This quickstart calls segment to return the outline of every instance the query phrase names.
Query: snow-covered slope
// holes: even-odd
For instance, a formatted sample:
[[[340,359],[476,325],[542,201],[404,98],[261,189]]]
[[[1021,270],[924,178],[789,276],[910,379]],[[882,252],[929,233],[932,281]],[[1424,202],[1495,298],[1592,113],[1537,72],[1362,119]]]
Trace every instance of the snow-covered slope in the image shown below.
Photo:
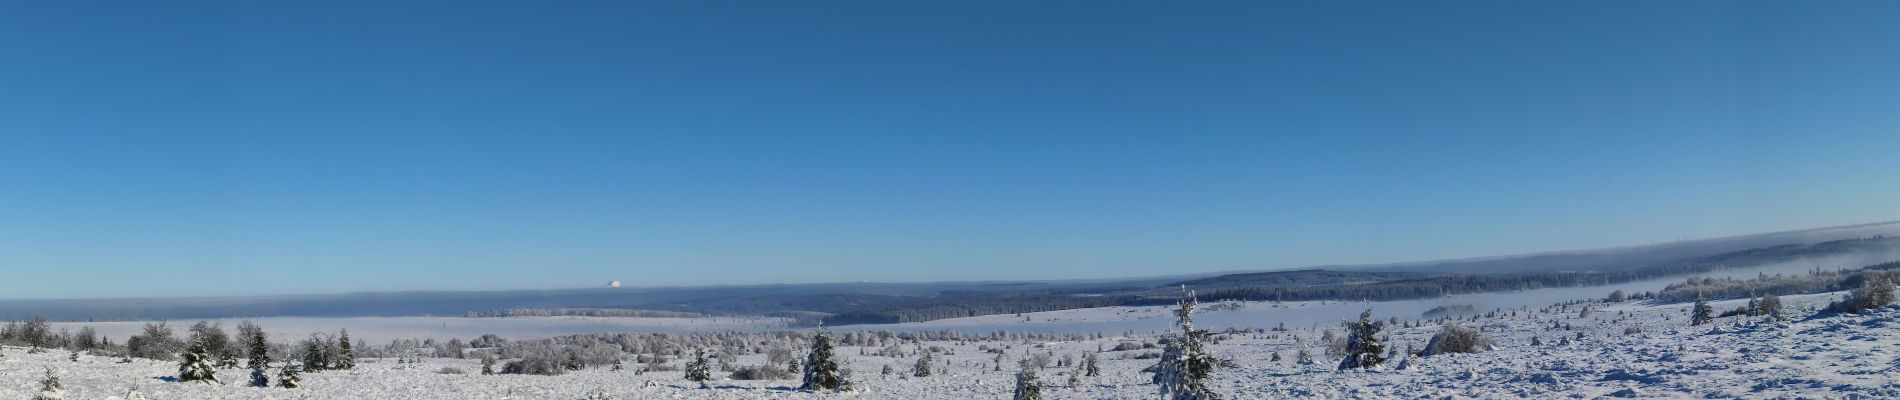
[[[1689,327],[1686,304],[1593,304],[1592,316],[1579,317],[1580,306],[1504,310],[1495,317],[1461,322],[1480,329],[1496,343],[1492,352],[1398,359],[1383,369],[1336,373],[1319,339],[1320,329],[1223,333],[1208,351],[1237,365],[1217,372],[1211,386],[1233,399],[1298,398],[1585,398],[1614,397],[1703,398],[1900,398],[1900,308],[1885,307],[1860,315],[1806,318],[1837,294],[1784,297],[1794,321],[1769,323],[1728,316],[1710,325]],[[1016,360],[1035,354],[1077,358],[1103,348],[1103,376],[1079,378],[1077,387],[1068,385],[1074,366],[1052,366],[1040,373],[1047,399],[1157,399],[1148,375],[1138,372],[1155,360],[1136,358],[1159,350],[1111,351],[1118,343],[1153,344],[1158,336],[1141,334],[1067,342],[997,341],[925,342],[949,351],[936,356],[944,373],[922,378],[906,377],[916,358],[862,355],[879,349],[838,348],[860,391],[840,394],[814,394],[789,390],[797,381],[718,381],[705,390],[684,380],[680,372],[645,373],[589,369],[560,376],[480,375],[477,360],[426,359],[420,364],[397,364],[389,360],[367,360],[355,371],[304,374],[304,389],[243,388],[244,369],[219,370],[222,386],[166,382],[176,371],[176,364],[145,360],[122,364],[115,358],[82,356],[74,363],[62,349],[34,355],[19,347],[0,348],[0,399],[28,399],[36,393],[45,368],[52,367],[66,386],[66,399],[119,399],[135,388],[150,399],[578,399],[599,390],[619,399],[681,398],[736,399],[858,398],[863,399],[1001,399],[1011,393]],[[1388,348],[1420,347],[1441,327],[1427,323],[1420,327],[1392,329]],[[1076,309],[1070,319],[1145,318],[1151,313]],[[1292,361],[1299,342],[1317,358],[1310,366]],[[764,355],[748,354],[733,361],[737,365],[764,364]],[[1714,302],[1717,311],[1735,308],[1740,301]],[[1004,358],[999,372],[995,354],[981,349],[1000,348]],[[438,374],[443,367],[458,368],[470,374]],[[1261,320],[1258,328],[1272,328],[1276,321]],[[1031,317],[1063,318],[1043,312]],[[879,374],[888,364],[897,373]],[[1270,361],[1277,352],[1284,360]]]

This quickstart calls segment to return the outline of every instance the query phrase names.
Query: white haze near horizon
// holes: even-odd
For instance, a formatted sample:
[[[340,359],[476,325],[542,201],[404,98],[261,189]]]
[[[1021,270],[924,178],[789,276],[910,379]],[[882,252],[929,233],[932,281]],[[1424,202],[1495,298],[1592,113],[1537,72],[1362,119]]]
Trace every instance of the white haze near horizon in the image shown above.
[[[1657,291],[1693,276],[1746,279],[1761,274],[1799,275],[1814,269],[1848,269],[1900,259],[1900,250],[1881,253],[1817,257],[1753,267],[1721,270],[1708,273],[1598,286],[1555,288],[1447,296],[1439,298],[1365,303],[1336,301],[1271,303],[1250,301],[1233,310],[1206,310],[1196,315],[1197,327],[1216,330],[1230,328],[1270,328],[1282,323],[1294,328],[1336,323],[1355,316],[1369,305],[1377,319],[1417,319],[1425,310],[1444,305],[1471,305],[1481,311],[1543,306],[1572,300],[1602,297],[1615,290],[1630,292]],[[352,336],[378,346],[393,339],[472,339],[488,333],[515,340],[593,333],[650,333],[700,331],[751,331],[788,329],[790,321],[782,318],[748,317],[654,318],[550,317],[467,318],[462,317],[272,317],[249,319],[264,327],[274,341],[295,341],[316,333],[334,333],[347,328]],[[861,325],[834,327],[836,331],[928,331],[950,330],[978,334],[1000,331],[1052,333],[1098,333],[1153,332],[1174,328],[1170,307],[1109,307],[1105,308],[1031,313],[1024,316],[1005,314],[886,325]],[[139,332],[145,322],[54,322],[53,328],[76,330],[86,325],[118,343]],[[196,320],[169,321],[179,336]],[[234,329],[241,319],[210,319],[229,331]]]

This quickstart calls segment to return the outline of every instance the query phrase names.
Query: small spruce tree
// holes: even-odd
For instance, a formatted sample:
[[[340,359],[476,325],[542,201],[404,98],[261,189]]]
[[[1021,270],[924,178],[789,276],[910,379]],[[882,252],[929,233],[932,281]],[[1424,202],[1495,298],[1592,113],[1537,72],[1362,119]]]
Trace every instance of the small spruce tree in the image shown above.
[[[711,379],[709,363],[702,348],[696,351],[695,358],[687,364],[685,376],[686,379],[700,384],[702,388],[706,386],[705,381]]]
[[[58,377],[51,367],[45,368],[45,374],[41,384],[41,391],[32,400],[60,400],[64,399],[63,387]]]
[[[356,365],[355,357],[351,342],[346,329],[340,331],[338,341],[338,353],[334,369],[341,370],[352,370]]]
[[[327,360],[322,352],[321,341],[314,337],[305,343],[303,362],[302,369],[298,372],[319,372],[327,368]]]
[[[811,351],[803,365],[803,375],[800,389],[811,391],[827,390],[840,391],[849,390],[850,384],[839,371],[839,367],[833,355],[833,348],[829,332],[820,330],[814,337]]]
[[[268,370],[271,361],[265,334],[262,329],[250,330],[251,336],[247,341],[250,345],[247,367],[251,370],[250,387],[269,387]]]
[[[1025,364],[1017,375],[1016,387],[1014,393],[1013,400],[1040,400],[1041,396],[1040,383],[1036,374],[1034,366]]]
[[[931,369],[932,355],[927,351],[921,351],[921,353],[913,368],[912,376],[917,377],[927,377],[931,375]]]
[[[280,372],[278,378],[278,386],[287,389],[295,389],[300,387],[301,380],[299,374],[299,367],[286,361],[285,365],[280,368]]]
[[[205,346],[200,342],[194,342],[181,358],[177,381],[182,382],[200,382],[210,384],[218,384],[219,382],[215,375],[215,370],[211,364],[210,356],[206,352]]]
[[[1176,400],[1212,400],[1219,399],[1218,395],[1205,386],[1205,380],[1218,365],[1212,356],[1205,353],[1203,346],[1210,335],[1207,330],[1194,329],[1191,316],[1198,305],[1195,293],[1184,288],[1185,296],[1179,304],[1177,325],[1181,328],[1181,333],[1169,341],[1161,360],[1157,363],[1155,381],[1161,394]]]
[[[482,371],[481,371],[482,375],[494,375],[494,365],[496,361],[492,355],[484,354],[481,360]]]
[[[1714,310],[1708,303],[1703,295],[1699,293],[1692,310],[1691,325],[1695,326],[1707,324],[1713,321]]]
[[[1385,360],[1382,356],[1384,349],[1377,336],[1384,323],[1370,320],[1370,308],[1366,308],[1362,313],[1358,322],[1347,322],[1346,328],[1349,333],[1346,344],[1347,357],[1340,362],[1338,369],[1343,370],[1359,368],[1370,368],[1380,366]]]

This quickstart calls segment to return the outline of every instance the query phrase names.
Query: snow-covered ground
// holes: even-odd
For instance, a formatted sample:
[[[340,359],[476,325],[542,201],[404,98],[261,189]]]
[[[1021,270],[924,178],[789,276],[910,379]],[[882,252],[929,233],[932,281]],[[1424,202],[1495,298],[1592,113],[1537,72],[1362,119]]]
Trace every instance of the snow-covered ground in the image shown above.
[[[1215,373],[1211,387],[1233,399],[1306,398],[1588,398],[1629,396],[1667,398],[1900,398],[1900,308],[1886,307],[1865,314],[1807,319],[1814,310],[1838,294],[1784,297],[1794,321],[1760,324],[1732,316],[1704,326],[1688,327],[1687,304],[1599,304],[1591,317],[1580,317],[1577,306],[1545,313],[1533,306],[1463,324],[1481,328],[1497,348],[1483,353],[1414,358],[1369,371],[1336,372],[1319,339],[1320,330],[1291,326],[1291,332],[1252,332],[1226,335],[1208,351],[1238,364]],[[45,367],[54,368],[67,389],[66,399],[119,399],[135,388],[150,399],[576,399],[601,390],[617,399],[683,398],[751,399],[857,398],[868,399],[1007,399],[1013,387],[1014,362],[1029,353],[1076,357],[1123,343],[1153,343],[1158,336],[1141,332],[1129,337],[1114,335],[1098,340],[1057,342],[1013,341],[924,342],[949,350],[936,356],[947,373],[921,378],[906,377],[916,357],[880,357],[873,348],[840,347],[838,351],[860,391],[840,394],[812,394],[789,390],[796,381],[717,381],[704,390],[684,380],[680,372],[645,373],[590,369],[558,376],[480,375],[477,360],[426,359],[420,364],[396,364],[389,360],[367,360],[354,371],[304,374],[304,389],[243,388],[244,369],[220,370],[221,385],[166,382],[177,371],[174,363],[82,356],[74,363],[62,349],[31,355],[21,348],[0,348],[0,399],[25,399],[36,393]],[[1132,358],[1158,350],[1104,351],[1102,376],[1082,378],[1076,387],[1068,383],[1074,367],[1051,367],[1040,373],[1047,399],[1156,399],[1148,374],[1138,372],[1155,360]],[[1027,317],[1073,321],[1167,319],[1163,309],[1117,308],[1038,313]],[[1391,328],[1389,348],[1421,347],[1441,327]],[[1296,335],[1318,361],[1310,366],[1295,363]],[[978,347],[1003,347],[1008,360],[996,372],[994,355]],[[748,354],[733,361],[737,365],[765,364],[764,355]],[[1717,311],[1735,308],[1741,301],[1714,302]],[[464,375],[436,373],[445,366],[470,372]],[[1262,319],[1252,326],[1269,329],[1278,322]],[[886,364],[897,373],[879,374]],[[1242,307],[1274,307],[1260,302]],[[1210,311],[1207,318],[1232,311]],[[1284,360],[1270,361],[1277,352]]]

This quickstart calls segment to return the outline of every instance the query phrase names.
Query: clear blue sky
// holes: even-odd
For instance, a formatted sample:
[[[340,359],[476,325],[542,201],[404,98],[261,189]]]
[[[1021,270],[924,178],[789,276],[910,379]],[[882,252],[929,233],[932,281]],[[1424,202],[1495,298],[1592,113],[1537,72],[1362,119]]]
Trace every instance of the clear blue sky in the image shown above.
[[[1113,277],[1343,263],[1389,262],[1624,245],[1900,218],[1900,18],[1900,2],[1459,2],[773,1],[119,2],[11,1],[0,6],[0,298],[307,293],[371,290],[587,287],[618,278],[632,285]]]

